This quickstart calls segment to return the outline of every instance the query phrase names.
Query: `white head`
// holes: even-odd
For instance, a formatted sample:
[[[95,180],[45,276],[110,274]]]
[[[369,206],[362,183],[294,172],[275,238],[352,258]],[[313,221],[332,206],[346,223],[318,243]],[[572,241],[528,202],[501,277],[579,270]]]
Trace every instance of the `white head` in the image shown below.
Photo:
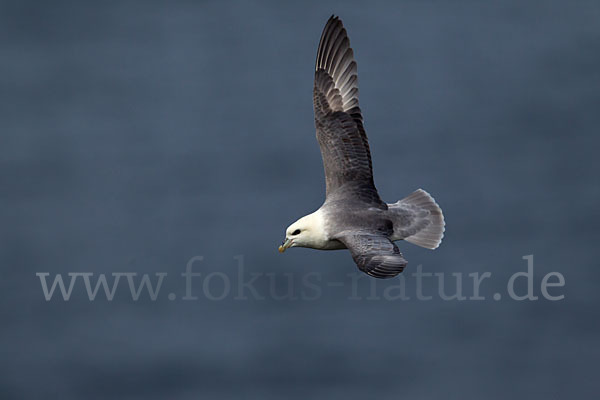
[[[317,211],[301,218],[289,226],[286,230],[286,237],[283,243],[279,248],[279,252],[283,252],[290,247],[305,247],[319,249],[324,248],[328,240],[324,227],[323,217],[319,209]]]

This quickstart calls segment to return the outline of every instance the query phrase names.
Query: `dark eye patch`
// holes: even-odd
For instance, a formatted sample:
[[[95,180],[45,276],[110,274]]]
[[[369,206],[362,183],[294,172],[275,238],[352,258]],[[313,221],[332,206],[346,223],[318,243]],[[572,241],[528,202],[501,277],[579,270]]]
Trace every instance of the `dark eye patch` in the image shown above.
[[[301,230],[299,229],[295,230],[292,234],[292,235],[296,235],[300,234]]]

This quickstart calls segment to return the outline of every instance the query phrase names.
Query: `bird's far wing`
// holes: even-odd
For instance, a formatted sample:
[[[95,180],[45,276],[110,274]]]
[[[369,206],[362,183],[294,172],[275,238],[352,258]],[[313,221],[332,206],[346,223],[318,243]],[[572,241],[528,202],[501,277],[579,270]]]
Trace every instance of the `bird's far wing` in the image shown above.
[[[332,16],[326,24],[320,42],[317,55],[313,98],[317,139],[320,146],[325,172],[327,198],[342,188],[342,192],[349,192],[370,203],[383,204],[374,185],[373,179],[371,158],[368,141],[363,125],[363,120],[358,100],[357,68],[347,34],[340,19]]]
[[[384,279],[393,277],[401,273],[407,264],[397,246],[386,237],[377,233],[359,232],[345,232],[335,238],[342,242],[349,250],[355,262],[360,270],[371,276]]]

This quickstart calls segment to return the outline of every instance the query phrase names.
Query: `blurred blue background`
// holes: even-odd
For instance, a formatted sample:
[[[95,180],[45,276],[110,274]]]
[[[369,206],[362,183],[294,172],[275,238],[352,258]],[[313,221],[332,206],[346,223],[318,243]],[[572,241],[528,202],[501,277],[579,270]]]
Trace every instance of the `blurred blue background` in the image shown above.
[[[597,376],[600,353],[598,242],[599,238],[600,8],[598,1],[515,1],[233,2],[200,1],[0,2],[0,185],[0,398],[121,399],[275,398],[414,399],[596,398],[600,385]],[[409,265],[405,273],[409,301],[366,300],[374,283],[378,294],[398,282],[357,280],[362,300],[349,300],[355,267],[348,253],[294,249],[281,256],[276,250],[289,223],[320,206],[324,195],[324,181],[312,114],[312,78],[317,44],[326,19],[334,13],[343,19],[358,61],[361,102],[372,150],[376,183],[383,198],[391,203],[421,187],[432,193],[445,211],[447,226],[445,241],[435,252],[399,243]],[[110,272],[168,273],[157,301],[133,301],[123,283],[113,301],[89,301],[81,284],[75,285],[71,301],[45,300],[36,273]],[[243,256],[246,277],[263,274],[255,286],[264,299],[210,301],[202,296],[202,278],[194,278],[195,301],[182,301],[185,263],[196,254],[205,258],[193,268],[204,275],[223,271],[237,288],[237,255]],[[480,289],[486,301],[416,301],[412,274],[420,264],[426,272],[463,273],[492,272]],[[522,256],[534,254],[535,295],[545,274],[554,271],[564,274],[566,285],[550,292],[566,295],[563,301],[493,301],[492,293],[505,293],[508,277],[527,268]],[[311,301],[273,298],[270,285],[283,293],[309,273],[321,273],[321,296]],[[423,292],[435,295],[438,285],[426,279]],[[325,282],[343,282],[343,287],[328,287]],[[214,278],[214,293],[224,290]]]

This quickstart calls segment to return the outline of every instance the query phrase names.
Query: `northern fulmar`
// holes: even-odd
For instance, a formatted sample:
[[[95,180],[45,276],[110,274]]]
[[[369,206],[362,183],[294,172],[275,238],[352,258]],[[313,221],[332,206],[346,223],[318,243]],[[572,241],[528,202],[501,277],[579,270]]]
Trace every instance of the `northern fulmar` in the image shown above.
[[[317,52],[313,96],[317,140],[319,144],[323,161],[326,185],[326,198],[322,206],[316,211],[299,219],[287,228],[285,241],[279,248],[280,253],[291,247],[305,247],[324,250],[348,249],[360,270],[375,278],[391,278],[402,272],[407,263],[394,241],[403,240],[428,249],[436,249],[441,242],[445,228],[443,212],[433,198],[421,188],[396,203],[387,204],[381,200],[374,184],[369,146],[358,101],[357,67],[346,31],[340,18],[332,16],[327,22],[322,34]]]

